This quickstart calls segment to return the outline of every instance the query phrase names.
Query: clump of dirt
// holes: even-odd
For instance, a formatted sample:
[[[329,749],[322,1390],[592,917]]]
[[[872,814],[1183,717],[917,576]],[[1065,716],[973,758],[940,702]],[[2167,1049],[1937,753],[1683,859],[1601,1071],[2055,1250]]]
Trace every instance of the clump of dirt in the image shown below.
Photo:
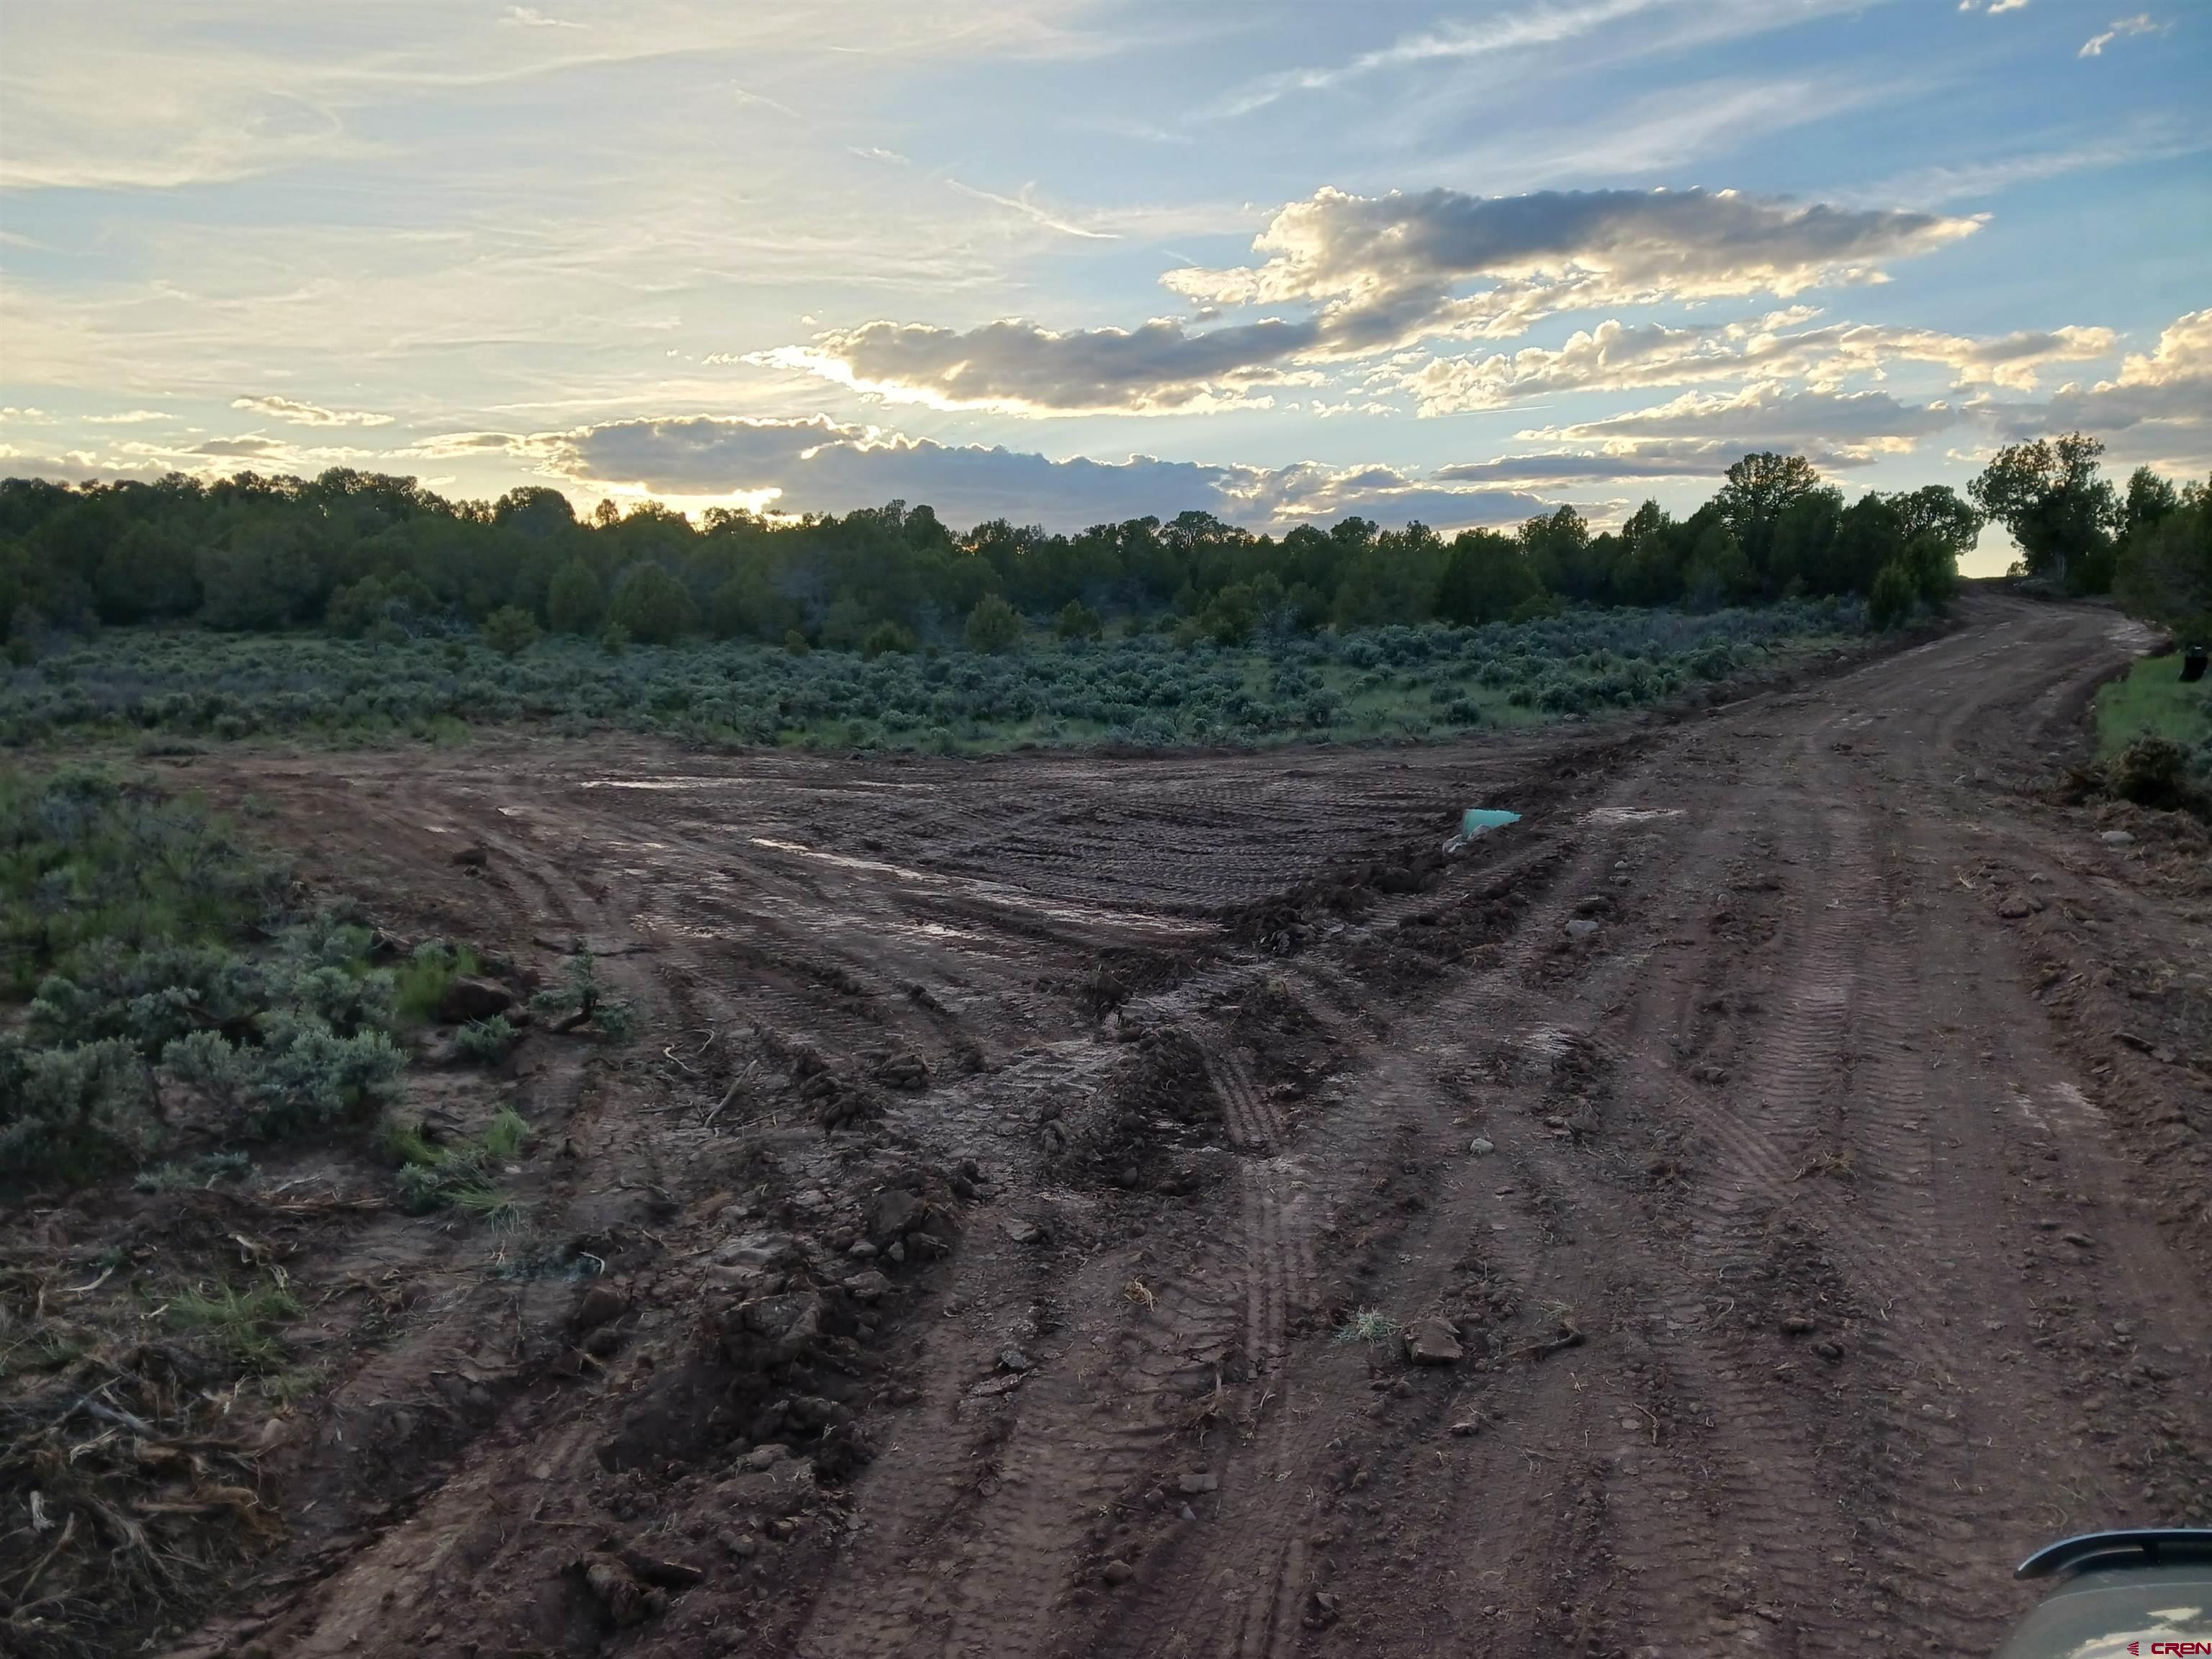
[[[826,1057],[808,1043],[762,1026],[755,1034],[764,1053],[785,1066],[799,1100],[811,1108],[820,1127],[826,1133],[860,1127],[882,1117],[883,1103],[865,1084],[838,1071]],[[878,1054],[875,1070],[878,1080],[902,1089],[927,1087],[927,1068],[915,1055]]]
[[[1207,1077],[1203,1050],[1195,1038],[1177,1026],[1148,1029],[1130,1048],[1107,1083],[1087,1099],[1065,1111],[1048,1102],[1042,1133],[1054,1172],[1080,1184],[1176,1194],[1195,1193],[1221,1177],[1223,1107]]]
[[[1333,923],[1364,915],[1382,896],[1426,891],[1449,862],[1439,848],[1419,842],[1407,844],[1333,871],[1256,902],[1229,908],[1219,915],[1225,932],[1235,940],[1281,957],[1297,954],[1324,937]]]
[[[1310,1094],[1333,1060],[1335,1042],[1282,975],[1271,973],[1258,976],[1245,987],[1232,1009],[1229,1030],[1240,1045],[1253,1054],[1255,1072],[1281,1097],[1303,1097]]]
[[[1466,892],[1453,895],[1448,902],[1407,915],[1391,926],[1348,943],[1342,952],[1346,963],[1369,982],[1389,989],[1407,989],[1431,981],[1445,971],[1466,965],[1494,965],[1498,951],[1515,933],[1530,906],[1548,890],[1565,858],[1563,851],[1551,848],[1492,872]]]
[[[757,1225],[732,1232],[714,1249],[696,1288],[699,1310],[688,1355],[635,1400],[599,1456],[610,1471],[698,1465],[773,1444],[811,1461],[815,1480],[842,1481],[873,1455],[860,1418],[872,1401],[890,1395],[879,1340],[908,1295],[910,1279],[952,1253],[963,1227],[963,1197],[981,1195],[979,1166],[953,1169],[896,1156],[854,1165],[851,1185],[833,1193],[817,1188],[779,1194]],[[584,1332],[608,1328],[627,1308],[618,1288],[594,1285],[584,1293],[571,1324]]]
[[[1212,952],[1176,954],[1139,946],[1115,946],[1099,950],[1091,965],[1082,974],[1068,978],[1045,977],[1037,982],[1038,989],[1066,994],[1085,1014],[1100,1019],[1125,1006],[1134,997],[1154,994],[1185,980]]]

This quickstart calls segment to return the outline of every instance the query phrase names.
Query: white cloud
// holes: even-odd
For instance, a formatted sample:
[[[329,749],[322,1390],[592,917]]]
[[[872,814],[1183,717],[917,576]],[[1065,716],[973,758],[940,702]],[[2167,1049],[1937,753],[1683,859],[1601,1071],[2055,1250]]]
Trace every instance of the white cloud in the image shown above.
[[[513,6],[491,29],[477,7],[368,8],[342,15],[328,7],[216,9],[163,3],[136,7],[64,5],[10,9],[8,52],[0,59],[0,104],[9,111],[8,143],[0,155],[0,185],[11,189],[88,188],[161,189],[252,178],[311,161],[389,161],[404,147],[390,131],[415,127],[426,99],[641,63],[696,65],[720,58],[749,75],[817,86],[838,76],[896,75],[925,60],[1064,58],[1096,54],[1108,42],[1073,27],[1051,0],[1005,0],[968,8],[884,7],[868,14],[866,52],[854,52],[850,15],[827,9],[760,5],[699,7],[678,0],[640,0],[622,9],[623,27],[588,29],[532,7]]]
[[[2077,429],[2105,436],[2148,428],[2146,441],[2179,447],[2183,458],[2202,466],[2212,445],[2212,307],[2183,314],[2163,331],[2154,352],[2128,354],[2117,377],[2087,387],[2067,386],[2045,402],[1987,405],[1982,412],[2001,434],[2012,437],[2027,437]]]
[[[1011,198],[978,188],[948,177],[945,181],[949,187],[965,195],[1003,207],[1046,228],[1078,239],[1104,240],[1119,240],[1115,234],[1087,228],[1052,213],[1028,199],[1031,187],[1025,187],[1022,198]]]
[[[1838,208],[1698,191],[1554,192],[1489,199],[1445,190],[1369,198],[1328,188],[1280,210],[1253,245],[1262,263],[1221,270],[1181,268],[1162,278],[1170,289],[1202,307],[1285,306],[1307,309],[1303,319],[1271,318],[1196,332],[1170,319],[1133,328],[1055,331],[1026,320],[1006,319],[967,331],[878,321],[748,357],[755,364],[798,369],[893,399],[1033,414],[1222,407],[1248,401],[1252,386],[1279,380],[1290,363],[1358,359],[1439,332],[1508,338],[1552,312],[1595,306],[1771,293],[1786,296],[1820,284],[1882,280],[1881,261],[1929,252],[1975,231],[1979,221],[1891,210]]]
[[[1959,423],[1961,412],[1948,404],[1911,405],[1877,390],[1852,392],[1793,389],[1767,381],[1728,394],[1686,392],[1668,403],[1590,421],[1518,432],[1519,441],[1595,446],[1601,452],[1632,458],[1764,450],[1814,452],[1847,464],[1911,452],[1920,437]]]
[[[1292,93],[1322,89],[1383,70],[1436,62],[1477,58],[1528,46],[1559,44],[1595,31],[1656,3],[1656,0],[1597,0],[1597,3],[1572,7],[1543,7],[1516,13],[1493,12],[1474,22],[1458,23],[1405,37],[1389,46],[1365,52],[1339,66],[1290,70],[1265,76],[1228,99],[1218,112],[1230,117],[1249,113]]]
[[[617,422],[509,441],[518,452],[538,455],[553,475],[572,482],[690,497],[738,497],[771,503],[777,512],[845,511],[894,499],[929,503],[950,524],[966,525],[1000,516],[1067,531],[1099,522],[1200,509],[1258,529],[1355,514],[1397,521],[1417,518],[1441,528],[1518,520],[1544,506],[1526,492],[1452,485],[1384,466],[1330,467],[1308,462],[1275,468],[1170,461],[1137,454],[1118,462],[1053,458],[998,447],[950,446],[817,418],[787,421],[692,417]]]
[[[345,426],[375,427],[392,424],[392,416],[363,411],[337,410],[277,395],[238,397],[230,406],[256,412],[296,424],[317,427]]]
[[[1433,475],[1437,481],[1540,491],[1553,490],[1564,485],[1613,483],[1638,480],[1661,481],[1717,476],[1743,452],[1713,444],[1693,441],[1680,445],[1649,444],[1631,453],[1587,450],[1533,453],[1501,456],[1487,461],[1456,464],[1441,468]],[[1832,466],[1836,461],[1823,455],[1815,464]]]
[[[2061,147],[1997,155],[1984,161],[1961,161],[1917,167],[1839,194],[1838,200],[1859,204],[1938,205],[1960,200],[1984,200],[2012,187],[2081,172],[2094,172],[2199,154],[2212,144],[2203,135],[2164,118],[2146,117],[2119,132],[2088,137]]]
[[[1402,383],[1425,416],[1502,408],[1527,398],[1572,391],[1615,390],[1751,378],[1800,377],[1818,388],[1829,388],[1860,374],[1881,378],[1889,362],[1914,360],[1948,367],[1957,386],[1990,385],[2032,391],[2043,365],[2087,360],[2110,354],[2116,340],[2110,329],[2071,326],[1978,338],[1908,327],[1841,325],[1784,332],[1812,314],[1801,309],[1732,324],[1672,327],[1656,324],[1631,326],[1614,319],[1573,335],[1557,350],[1530,347],[1517,353],[1433,359],[1405,376]]]
[[[137,424],[173,419],[173,416],[165,411],[143,409],[137,409],[113,414],[83,416],[88,424],[110,425]]]
[[[2077,57],[2086,58],[2101,56],[2107,46],[2118,39],[2161,32],[2165,27],[2154,22],[2147,12],[2129,17],[2113,20],[2106,29],[2087,40],[2077,52]]]
[[[986,408],[1022,414],[1139,413],[1216,410],[1247,400],[1235,386],[1272,378],[1267,368],[1316,343],[1314,325],[1273,320],[1193,334],[1173,319],[1157,319],[1133,330],[1097,329],[1056,332],[1029,322],[1011,319],[963,332],[927,325],[878,322],[817,336],[815,343],[748,355],[755,365],[800,370],[898,402],[919,403],[939,408]]]

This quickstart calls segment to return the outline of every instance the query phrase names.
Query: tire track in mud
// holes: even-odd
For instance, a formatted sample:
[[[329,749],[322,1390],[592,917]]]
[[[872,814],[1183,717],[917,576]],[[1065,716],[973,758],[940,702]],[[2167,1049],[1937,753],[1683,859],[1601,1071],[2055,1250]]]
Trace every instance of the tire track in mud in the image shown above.
[[[1156,1464],[1177,1429],[1170,1413],[1210,1371],[1216,1384],[1240,1342],[1249,1342],[1246,1298],[1231,1289],[1201,1290],[1179,1279],[1115,1329],[1098,1369],[1046,1367],[1000,1410],[1006,1416],[963,1437],[915,1424],[872,1474],[867,1531],[871,1555],[891,1555],[905,1570],[888,1583],[875,1571],[865,1594],[849,1593],[821,1601],[798,1650],[811,1659],[903,1659],[921,1654],[1022,1659],[1048,1650],[1053,1625],[1068,1595],[1070,1562],[1089,1553],[1089,1529]],[[1095,1263],[1066,1287],[1069,1300],[1094,1306],[1128,1305],[1112,1267]],[[932,1416],[960,1421],[964,1382],[956,1382],[932,1407]],[[980,1491],[971,1467],[988,1451],[988,1492]],[[940,1497],[949,1485],[960,1489],[960,1501],[945,1508]]]
[[[1824,1563],[1850,1543],[1835,1535],[1818,1454],[1734,1333],[1721,1323],[1735,1311],[1724,1287],[1757,1261],[1757,1229],[1792,1187],[1814,1132],[1814,1107],[1835,1079],[1838,1058],[1848,1050],[1853,995],[1859,981],[1856,900],[1873,873],[1852,843],[1848,814],[1803,808],[1796,790],[1784,792],[1781,823],[1735,821],[1720,826],[1706,869],[1765,834],[1767,845],[1796,850],[1798,888],[1838,896],[1834,908],[1821,902],[1809,927],[1785,921],[1752,972],[1715,945],[1700,950],[1692,997],[1726,996],[1762,970],[1777,975],[1762,994],[1758,1050],[1725,1092],[1677,1079],[1672,1067],[1646,1079],[1651,1116],[1690,1127],[1704,1151],[1685,1203],[1674,1254],[1680,1270],[1647,1281],[1650,1314],[1643,1334],[1670,1401],[1691,1406],[1702,1426],[1671,1439],[1651,1461],[1666,1474],[1618,1483],[1610,1495],[1629,1553],[1627,1621],[1673,1634],[1685,1659],[1705,1643],[1745,1644],[1748,1651],[1786,1652],[1780,1623],[1747,1611],[1772,1606],[1796,1626],[1814,1601]]]
[[[1273,1413],[1255,1414],[1251,1439],[1223,1474],[1223,1514],[1217,1541],[1195,1540],[1143,1587],[1133,1607],[1087,1651],[1101,1656],[1221,1656],[1221,1659],[1287,1659],[1304,1641],[1311,1595],[1317,1588],[1313,1534],[1321,1513],[1315,1496],[1334,1484],[1324,1468],[1343,1422],[1318,1402],[1297,1410],[1303,1372],[1327,1358],[1288,1352],[1255,1366],[1257,1398],[1281,1397]],[[1450,1109],[1395,1058],[1411,1022],[1394,1022],[1394,1035],[1360,1077],[1360,1105],[1335,1115],[1326,1133],[1335,1146],[1358,1146],[1385,1136],[1388,1115],[1409,1124]],[[1263,1346],[1276,1334],[1273,1275],[1284,1254],[1269,1228],[1271,1193],[1255,1176],[1239,1191],[1250,1255],[1264,1266],[1249,1284],[1250,1320]],[[1543,1005],[1519,984],[1544,957],[1541,917],[1525,912],[1507,945],[1509,964],[1488,977],[1495,994],[1485,1001],[1524,1012]],[[1308,1006],[1325,1026],[1345,1031],[1359,1016],[1344,1005],[1369,997],[1315,961],[1294,962],[1297,981],[1316,993]],[[1445,908],[1462,901],[1466,890],[1497,887],[1498,870],[1478,866],[1455,872],[1445,892],[1392,901],[1358,933],[1367,936],[1421,908]],[[1547,837],[1534,848],[1505,852],[1507,866],[1550,878],[1577,849],[1573,840]],[[1573,868],[1596,867],[1600,852],[1584,848]],[[1302,1246],[1311,1250],[1311,1230],[1297,1229]],[[1347,1195],[1340,1182],[1325,1203]],[[1297,1501],[1284,1501],[1276,1492],[1296,1492]]]

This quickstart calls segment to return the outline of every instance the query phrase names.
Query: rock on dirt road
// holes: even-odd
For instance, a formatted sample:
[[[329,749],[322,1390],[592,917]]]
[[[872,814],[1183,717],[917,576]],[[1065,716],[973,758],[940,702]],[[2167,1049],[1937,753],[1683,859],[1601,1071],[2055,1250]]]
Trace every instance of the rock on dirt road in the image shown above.
[[[190,1652],[794,1656],[1836,1655],[1987,1652],[2024,1604],[2009,1565],[2052,1537],[2110,1524],[2212,1522],[2212,1226],[2207,1182],[2212,894],[2202,825],[2172,815],[2056,802],[2094,683],[2136,647],[2111,611],[1978,597],[1950,635],[1712,711],[1427,748],[1141,759],[1025,756],[978,763],[672,755],[637,745],[525,744],[516,753],[202,757],[200,787],[256,796],[326,882],[553,976],[547,943],[586,938],[641,1023],[628,1049],[533,1031],[512,1060],[516,1101],[539,1131],[518,1189],[535,1221],[527,1247],[391,1214],[327,1247],[325,1279],[410,1287],[374,1329],[353,1329],[263,1464],[291,1534]],[[1436,850],[1470,805],[1524,814],[1453,858]]]

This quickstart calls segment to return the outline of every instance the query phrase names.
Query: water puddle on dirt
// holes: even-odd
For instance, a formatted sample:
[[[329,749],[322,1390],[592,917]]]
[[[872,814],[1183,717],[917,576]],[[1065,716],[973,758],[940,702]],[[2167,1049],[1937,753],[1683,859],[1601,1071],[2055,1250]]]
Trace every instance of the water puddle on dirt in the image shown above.
[[[986,936],[977,932],[953,927],[937,921],[921,921],[896,924],[908,931],[929,937],[979,943],[985,942]]]
[[[639,780],[602,779],[584,781],[580,786],[586,790],[604,788],[660,792],[672,792],[730,785],[740,781],[734,779],[697,776],[684,776],[666,779]]]
[[[1051,921],[1084,927],[1103,926],[1173,935],[1185,935],[1204,931],[1202,926],[1100,908],[1057,904],[1041,901],[1028,892],[996,883],[955,878],[873,860],[827,852],[800,843],[757,836],[749,838],[752,845],[831,864],[836,866],[970,895],[988,903],[1033,914]]]
[[[840,867],[890,876],[899,879],[940,886],[948,885],[945,878],[883,862],[822,851],[799,843],[764,837],[750,837],[751,844],[835,865]]]

